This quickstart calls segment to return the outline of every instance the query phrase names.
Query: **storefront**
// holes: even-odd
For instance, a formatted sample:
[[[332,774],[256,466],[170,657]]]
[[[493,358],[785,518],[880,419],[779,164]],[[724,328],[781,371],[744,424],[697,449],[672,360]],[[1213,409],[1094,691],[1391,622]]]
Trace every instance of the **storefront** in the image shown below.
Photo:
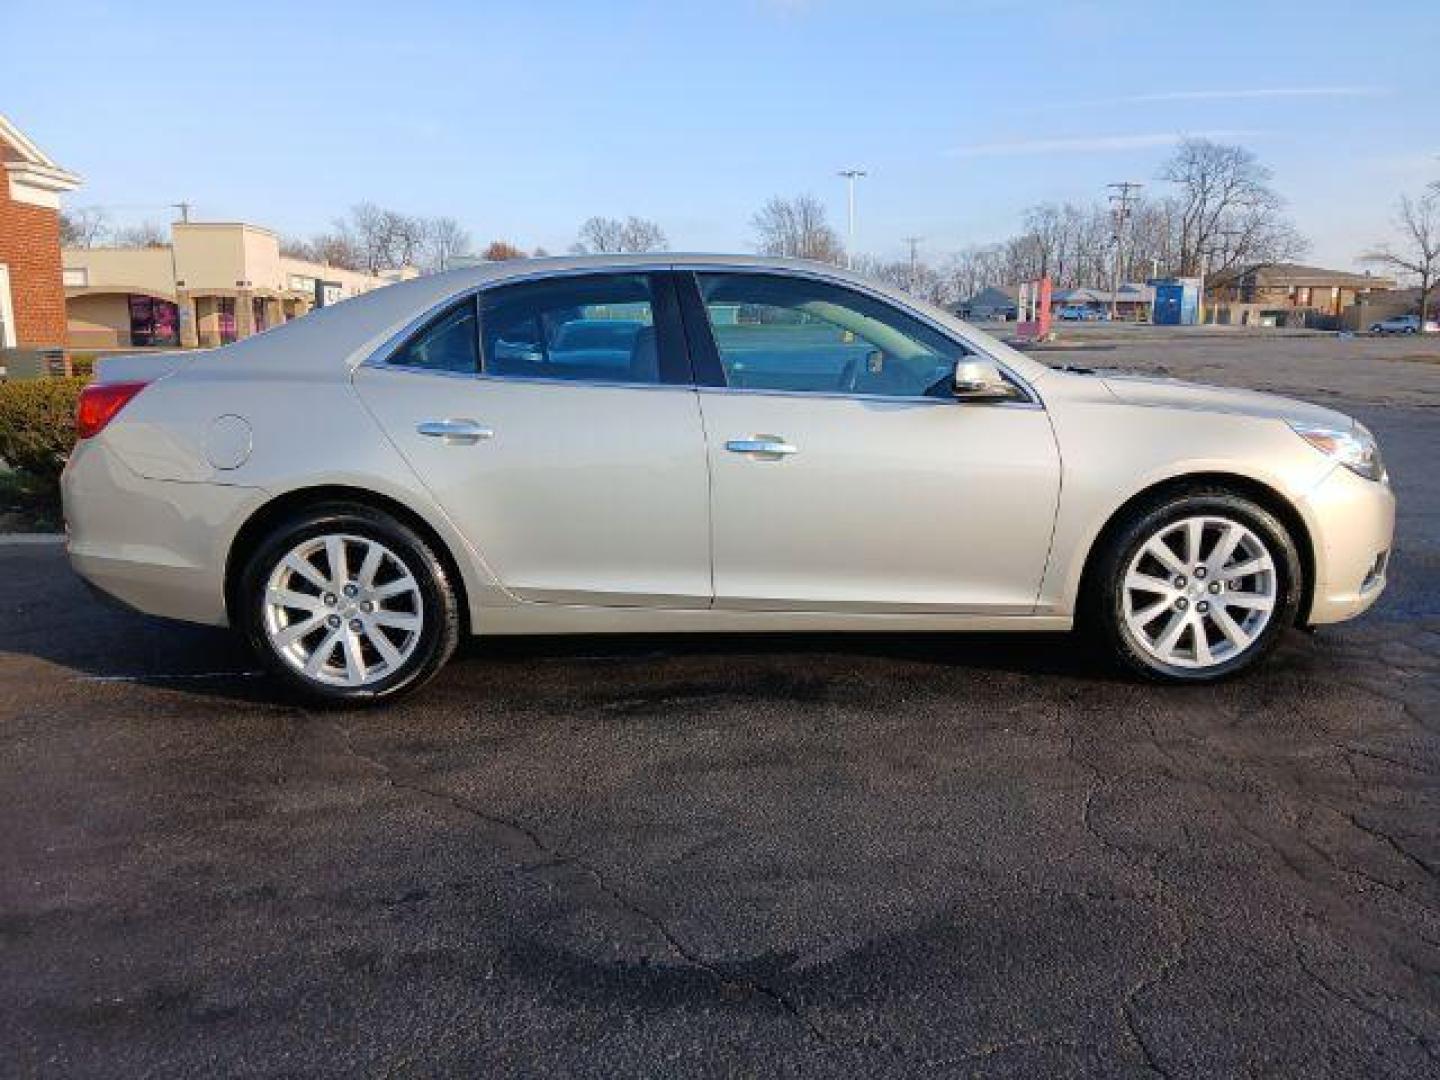
[[[172,302],[148,296],[131,294],[129,298],[130,332],[130,344],[134,346],[178,346],[180,341],[178,306]]]

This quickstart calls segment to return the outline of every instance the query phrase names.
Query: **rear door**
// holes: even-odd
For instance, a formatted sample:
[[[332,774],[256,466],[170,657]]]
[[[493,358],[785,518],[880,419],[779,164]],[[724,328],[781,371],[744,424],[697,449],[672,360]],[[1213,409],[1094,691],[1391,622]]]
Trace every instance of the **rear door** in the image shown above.
[[[413,468],[509,593],[523,600],[613,606],[709,607],[711,599],[708,474],[702,427],[669,274],[629,272],[567,275],[495,287],[453,303],[392,353],[388,363],[367,364],[356,373],[357,391]]]

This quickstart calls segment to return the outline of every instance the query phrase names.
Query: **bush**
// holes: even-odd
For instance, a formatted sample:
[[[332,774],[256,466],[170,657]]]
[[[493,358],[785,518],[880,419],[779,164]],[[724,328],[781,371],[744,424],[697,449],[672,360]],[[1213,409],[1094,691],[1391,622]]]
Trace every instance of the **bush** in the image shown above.
[[[82,378],[41,378],[29,380],[0,383],[0,458],[11,467],[28,475],[40,490],[52,493],[58,491],[59,479],[66,457],[75,443],[75,416],[79,393],[89,380]]]

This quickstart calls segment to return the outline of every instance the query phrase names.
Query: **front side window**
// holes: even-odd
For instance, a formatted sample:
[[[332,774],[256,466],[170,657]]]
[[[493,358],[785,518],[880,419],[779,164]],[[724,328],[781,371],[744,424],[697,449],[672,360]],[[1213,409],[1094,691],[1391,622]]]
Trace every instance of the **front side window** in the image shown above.
[[[478,339],[476,323],[476,307],[473,298],[466,298],[439,315],[392,354],[389,360],[391,364],[431,371],[474,375],[478,369]]]
[[[843,287],[803,278],[746,273],[699,273],[697,277],[701,298],[710,322],[726,385],[732,388],[905,397],[950,396],[956,361],[967,354],[965,347],[891,305]]]
[[[657,303],[650,274],[577,275],[496,288],[482,295],[481,312],[483,371],[488,375],[579,381],[653,384],[663,381],[656,315]]]

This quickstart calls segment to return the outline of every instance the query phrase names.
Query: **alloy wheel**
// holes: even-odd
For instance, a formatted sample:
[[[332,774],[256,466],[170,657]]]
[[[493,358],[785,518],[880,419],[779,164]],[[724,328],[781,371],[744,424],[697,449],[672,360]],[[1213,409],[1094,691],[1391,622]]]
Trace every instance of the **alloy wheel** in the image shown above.
[[[274,652],[304,677],[329,685],[350,688],[368,686],[396,673],[415,651],[423,629],[424,609],[420,587],[414,575],[391,549],[371,538],[350,534],[329,534],[309,538],[295,545],[276,563],[266,582],[263,629]]]
[[[1248,526],[1227,517],[1206,515],[1188,517],[1163,525],[1141,544],[1126,570],[1122,586],[1123,621],[1137,644],[1159,662],[1178,668],[1205,669],[1227,663],[1250,649],[1269,623],[1278,600],[1279,582],[1273,555],[1260,535]]]

